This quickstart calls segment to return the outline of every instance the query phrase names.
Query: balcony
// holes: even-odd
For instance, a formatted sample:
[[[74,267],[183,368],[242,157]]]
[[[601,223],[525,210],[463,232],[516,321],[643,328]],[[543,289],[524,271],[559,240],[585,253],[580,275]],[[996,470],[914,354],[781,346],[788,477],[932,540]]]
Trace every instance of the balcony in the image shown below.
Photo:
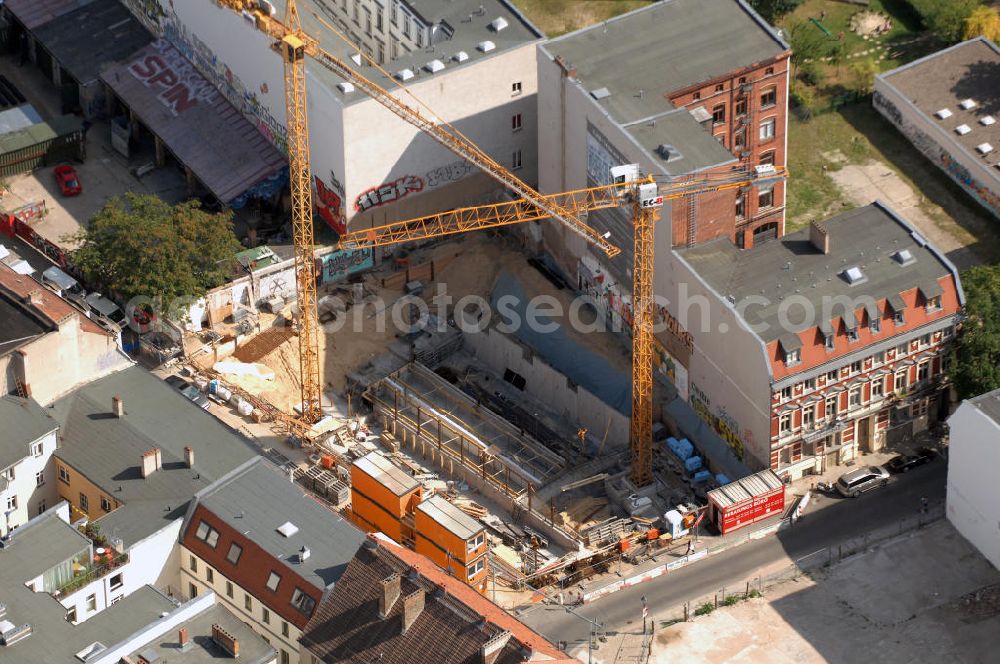
[[[99,525],[93,522],[89,522],[80,527],[80,532],[90,540],[92,544],[86,557],[72,561],[71,570],[72,576],[50,591],[52,596],[58,599],[65,597],[96,580],[123,566],[129,562],[129,556],[127,552],[118,551],[112,544],[107,537],[100,533]]]

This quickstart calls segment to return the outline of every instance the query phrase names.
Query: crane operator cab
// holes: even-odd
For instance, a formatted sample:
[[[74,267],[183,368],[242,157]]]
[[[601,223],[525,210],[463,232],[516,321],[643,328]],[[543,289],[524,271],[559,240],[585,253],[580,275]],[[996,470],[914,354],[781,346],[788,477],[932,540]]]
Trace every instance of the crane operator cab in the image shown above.
[[[611,183],[622,185],[629,182],[633,184],[615,189],[615,195],[621,198],[636,195],[641,208],[658,208],[663,206],[663,196],[659,193],[657,184],[652,182],[641,183],[636,187],[635,182],[642,178],[638,164],[614,166],[610,168]]]

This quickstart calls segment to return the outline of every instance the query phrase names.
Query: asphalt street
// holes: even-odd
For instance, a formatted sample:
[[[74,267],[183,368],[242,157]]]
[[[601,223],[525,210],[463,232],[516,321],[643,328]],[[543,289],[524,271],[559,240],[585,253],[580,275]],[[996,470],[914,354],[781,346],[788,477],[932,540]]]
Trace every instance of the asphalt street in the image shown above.
[[[576,644],[585,644],[589,638],[591,624],[581,616],[600,622],[607,631],[641,631],[642,596],[646,598],[651,617],[727,587],[734,588],[756,575],[761,569],[777,563],[798,560],[812,553],[895,523],[900,519],[915,516],[920,510],[922,496],[933,505],[944,503],[947,470],[946,461],[939,459],[929,464],[892,479],[888,486],[871,491],[855,499],[823,498],[809,508],[795,525],[774,535],[743,544],[647,582],[617,592],[574,610],[577,616],[560,606],[537,605],[518,615],[520,619],[554,642],[566,641],[571,651]]]

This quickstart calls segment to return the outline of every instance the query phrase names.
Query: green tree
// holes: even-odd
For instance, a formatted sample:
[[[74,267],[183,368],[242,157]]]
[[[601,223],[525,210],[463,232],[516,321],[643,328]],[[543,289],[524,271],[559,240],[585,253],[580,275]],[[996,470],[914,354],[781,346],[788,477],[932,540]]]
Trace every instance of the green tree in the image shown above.
[[[974,267],[962,274],[962,283],[965,291],[967,317],[958,336],[955,347],[955,361],[953,365],[953,376],[956,388],[962,398],[969,398],[1000,387],[1000,265]]]
[[[79,244],[70,257],[87,282],[121,294],[125,300],[140,296],[166,301],[185,296],[201,297],[210,289],[222,284],[230,274],[234,253],[242,248],[233,232],[232,212],[213,214],[203,211],[197,201],[189,201],[172,206],[155,196],[127,193],[124,199],[116,197],[109,200],[87,228],[69,239]]]
[[[871,58],[865,58],[857,60],[850,65],[852,89],[858,97],[861,97],[870,94],[873,90],[875,76],[879,73],[879,67],[877,62]]]
[[[793,62],[798,65],[807,61],[816,61],[827,55],[829,49],[828,38],[814,25],[808,21],[800,21],[789,25],[786,31],[787,40],[791,47]]]
[[[803,0],[750,0],[750,5],[764,18],[769,22],[773,24],[782,16],[795,9]]]
[[[950,43],[956,42],[962,39],[964,34],[967,20],[980,5],[980,0],[910,0],[911,4],[922,17],[925,27],[935,36],[942,41]]]
[[[994,7],[980,6],[973,10],[965,22],[963,38],[970,39],[981,36],[985,37],[995,42],[1000,40],[1000,12]]]

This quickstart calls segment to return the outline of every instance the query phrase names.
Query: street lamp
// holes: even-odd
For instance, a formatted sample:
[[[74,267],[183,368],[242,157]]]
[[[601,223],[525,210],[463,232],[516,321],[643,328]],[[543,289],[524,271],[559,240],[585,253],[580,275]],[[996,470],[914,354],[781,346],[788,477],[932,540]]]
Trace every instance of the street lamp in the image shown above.
[[[604,625],[596,620],[592,620],[584,615],[577,612],[570,606],[566,606],[565,608],[567,612],[587,622],[590,628],[588,644],[588,664],[593,664],[592,654],[594,649],[594,645],[597,629],[603,629]]]

